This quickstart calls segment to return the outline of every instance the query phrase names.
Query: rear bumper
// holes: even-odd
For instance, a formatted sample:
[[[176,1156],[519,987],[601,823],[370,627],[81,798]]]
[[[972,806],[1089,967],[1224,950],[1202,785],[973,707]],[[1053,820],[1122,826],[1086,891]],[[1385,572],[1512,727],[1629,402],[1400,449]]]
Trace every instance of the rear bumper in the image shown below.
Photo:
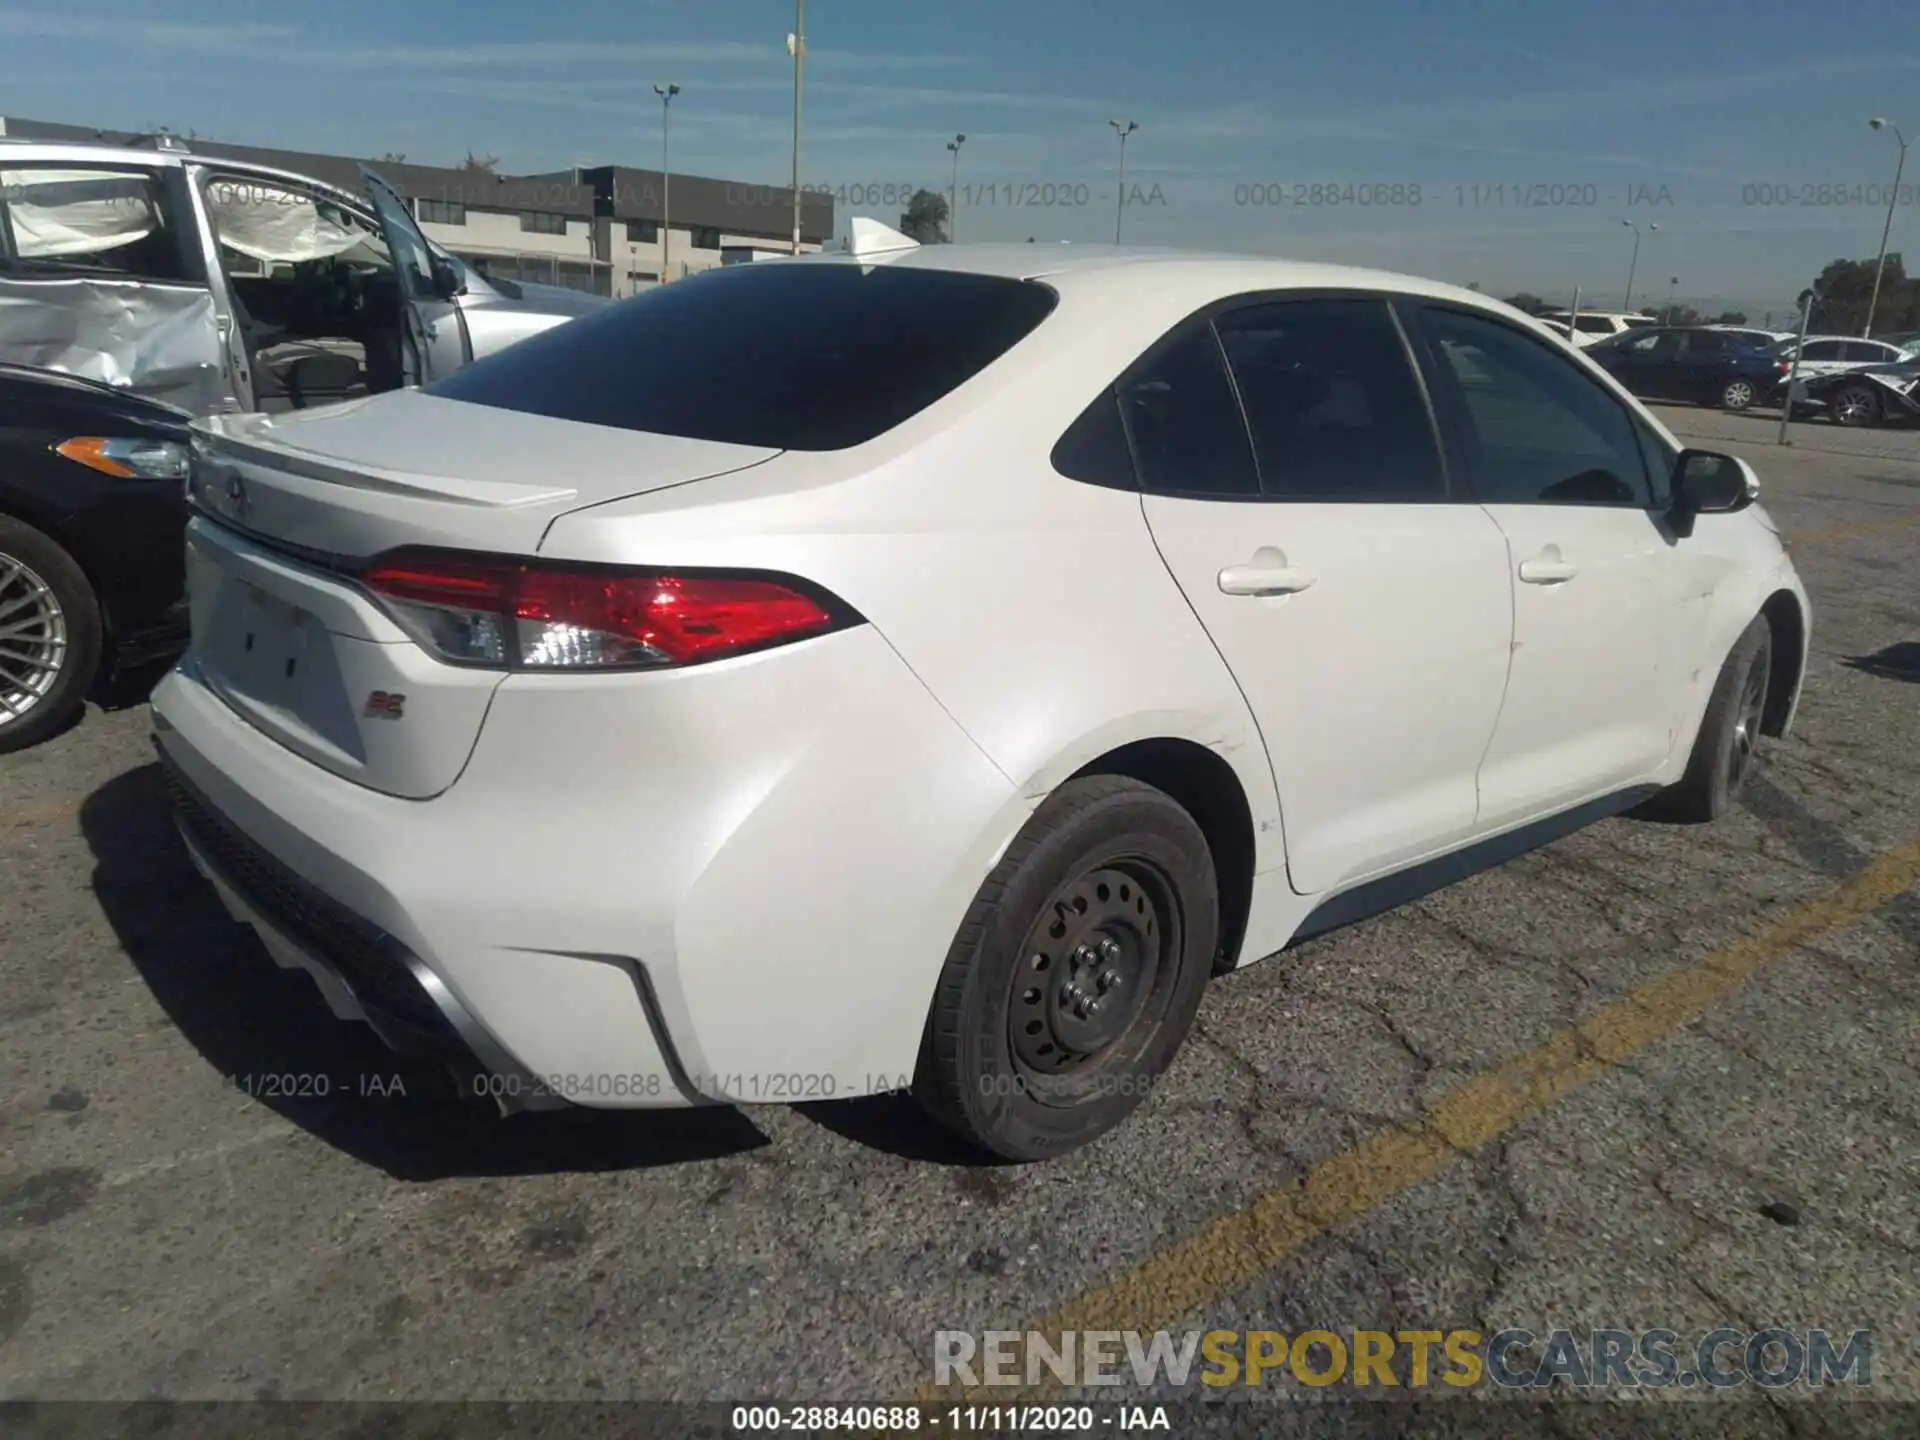
[[[633,1108],[826,1099],[896,1088],[911,1077],[937,972],[982,876],[1029,808],[870,626],[777,652],[659,675],[510,677],[500,688],[464,773],[434,800],[406,800],[374,791],[301,759],[243,720],[200,678],[191,653],[154,693],[155,740],[177,784],[183,832],[231,910],[258,930],[277,960],[312,972],[338,1013],[370,1022],[383,1036],[465,1053],[497,1099]]]

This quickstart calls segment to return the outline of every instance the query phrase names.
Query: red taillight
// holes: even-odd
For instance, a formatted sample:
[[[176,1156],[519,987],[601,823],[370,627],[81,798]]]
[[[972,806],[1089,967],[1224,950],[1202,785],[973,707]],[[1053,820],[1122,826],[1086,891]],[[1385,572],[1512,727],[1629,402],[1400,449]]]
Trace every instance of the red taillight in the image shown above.
[[[368,589],[386,598],[397,619],[439,657],[457,662],[531,669],[590,669],[687,665],[827,632],[854,618],[845,608],[795,582],[745,575],[636,572],[414,551],[384,558],[361,576]]]

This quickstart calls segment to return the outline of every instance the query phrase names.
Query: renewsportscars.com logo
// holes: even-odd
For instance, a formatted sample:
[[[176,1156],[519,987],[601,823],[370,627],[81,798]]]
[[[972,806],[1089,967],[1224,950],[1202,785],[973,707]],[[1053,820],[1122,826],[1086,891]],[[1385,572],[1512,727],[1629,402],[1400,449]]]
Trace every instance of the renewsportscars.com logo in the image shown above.
[[[935,1332],[933,1386],[983,1390],[1033,1390],[1040,1387],[1153,1386],[1255,1387],[1286,1384],[1363,1389],[1452,1387],[1623,1389],[1759,1386],[1766,1388],[1872,1384],[1872,1332],[1772,1327],[1755,1332],[1722,1327],[1690,1339],[1668,1329],[1502,1330],[1489,1335],[1469,1330],[1240,1331],[1066,1332],[1055,1338],[1035,1331]]]

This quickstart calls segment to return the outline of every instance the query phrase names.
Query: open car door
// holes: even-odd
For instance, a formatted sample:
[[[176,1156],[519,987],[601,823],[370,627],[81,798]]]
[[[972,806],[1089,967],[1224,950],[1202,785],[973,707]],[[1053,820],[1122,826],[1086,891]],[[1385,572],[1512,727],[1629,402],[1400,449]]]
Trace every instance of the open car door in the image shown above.
[[[395,267],[402,305],[404,384],[424,385],[465,365],[473,355],[464,317],[455,299],[465,285],[457,270],[436,254],[413,219],[409,205],[386,179],[361,165],[364,187],[376,214]]]

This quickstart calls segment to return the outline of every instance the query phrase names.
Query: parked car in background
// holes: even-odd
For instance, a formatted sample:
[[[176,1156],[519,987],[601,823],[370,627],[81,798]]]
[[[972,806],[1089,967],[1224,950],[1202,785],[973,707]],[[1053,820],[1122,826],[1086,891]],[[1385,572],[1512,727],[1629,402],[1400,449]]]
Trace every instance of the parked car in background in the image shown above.
[[[1697,327],[1728,334],[1737,338],[1743,343],[1762,348],[1770,347],[1793,338],[1791,332],[1782,332],[1728,324],[1715,323]]]
[[[933,1114],[983,1148],[1021,1160],[1061,1155],[1122,1121],[1183,1044],[1208,979],[1632,805],[1698,821],[1725,813],[1765,735],[1787,732],[1803,673],[1808,602],[1745,461],[1686,448],[1614,382],[1502,303],[1416,278],[1262,258],[1070,247],[926,245],[855,218],[850,254],[727,267],[641,295],[422,388],[298,415],[202,421],[188,537],[194,643],[154,696],[155,734],[191,856],[279,962],[314,974],[337,1012],[449,1055],[503,1100],[636,1108],[846,1097],[909,1085]]]
[[[188,616],[182,593],[190,414],[95,381],[0,363],[0,753],[30,745],[63,727],[83,705],[99,679],[177,654],[186,642]]]
[[[1858,370],[1871,365],[1897,364],[1908,356],[1903,347],[1885,340],[1840,336],[1808,336],[1803,343],[1796,338],[1781,343],[1774,352],[1794,378],[1790,402],[1796,413],[1817,411],[1824,407],[1807,396],[1806,385],[1817,378]]]
[[[1910,356],[1899,363],[1867,366],[1853,370],[1817,377],[1798,385],[1803,406],[1822,409],[1834,423],[1849,427],[1866,427],[1908,421],[1920,416],[1920,357]]]
[[[1536,317],[1583,348],[1631,330],[1652,326],[1656,323],[1652,317],[1624,312],[1581,310],[1576,318],[1569,310],[1544,312]]]
[[[168,401],[197,414],[285,410],[432,381],[471,360],[609,303],[603,298],[552,287],[489,282],[424,238],[402,197],[370,170],[359,195],[298,174],[191,152],[182,142],[163,136],[152,148],[0,139],[0,360],[76,374]]]
[[[1870,337],[1884,343],[1897,346],[1906,351],[1911,351],[1920,345],[1920,329],[1885,333]]]
[[[1627,333],[1589,348],[1586,353],[1637,396],[1648,399],[1683,401],[1737,411],[1771,400],[1785,377],[1786,367],[1768,348],[1744,342],[1737,333],[1705,327],[1659,327]]]

